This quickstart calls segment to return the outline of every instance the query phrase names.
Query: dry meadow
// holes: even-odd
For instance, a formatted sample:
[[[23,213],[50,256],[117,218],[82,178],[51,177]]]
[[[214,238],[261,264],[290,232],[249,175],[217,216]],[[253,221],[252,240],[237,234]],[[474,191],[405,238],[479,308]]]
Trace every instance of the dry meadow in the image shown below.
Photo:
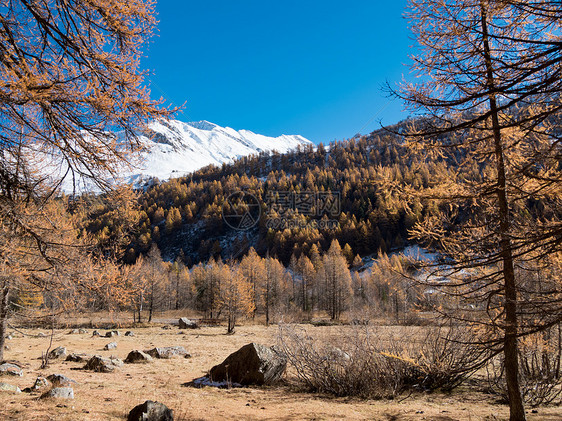
[[[174,410],[177,420],[382,420],[390,421],[423,420],[441,421],[456,420],[508,420],[508,406],[497,404],[491,396],[465,388],[450,394],[415,394],[392,400],[363,400],[352,398],[336,398],[324,395],[299,392],[290,384],[291,372],[287,374],[288,380],[282,385],[263,387],[223,389],[209,387],[199,388],[187,387],[183,384],[203,375],[214,365],[245,344],[255,342],[272,345],[276,342],[277,326],[249,325],[238,327],[234,335],[225,335],[226,327],[205,327],[195,330],[179,330],[177,325],[165,330],[161,324],[152,326],[121,328],[119,337],[109,338],[92,336],[93,328],[82,334],[69,334],[69,328],[54,331],[52,348],[64,345],[69,352],[96,354],[124,359],[131,350],[138,349],[143,350],[159,346],[183,345],[193,357],[156,360],[147,364],[126,364],[114,373],[98,373],[82,370],[83,363],[52,361],[48,368],[41,369],[41,355],[49,345],[50,337],[37,337],[38,332],[50,334],[46,329],[19,329],[12,334],[5,359],[20,362],[24,369],[23,377],[4,377],[0,380],[23,388],[32,386],[37,377],[56,373],[63,374],[76,381],[73,400],[39,399],[39,393],[0,394],[0,420],[51,420],[55,421],[96,420],[123,420],[134,406],[149,399],[162,402]],[[538,408],[537,413],[529,413],[528,420],[558,421],[562,418],[562,409],[558,407]],[[318,327],[306,326],[312,335],[336,335],[339,330],[329,326]],[[378,327],[381,336],[395,332],[395,327]],[[115,350],[103,351],[104,345],[114,340],[118,345]],[[127,337],[122,334],[131,329],[136,336]],[[406,330],[420,328],[404,328],[403,334],[416,335]],[[103,335],[107,330],[97,329]]]

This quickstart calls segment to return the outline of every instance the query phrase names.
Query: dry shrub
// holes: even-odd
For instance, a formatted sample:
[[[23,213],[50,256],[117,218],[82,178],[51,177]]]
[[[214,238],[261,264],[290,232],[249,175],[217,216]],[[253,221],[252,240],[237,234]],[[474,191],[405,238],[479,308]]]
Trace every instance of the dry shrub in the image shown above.
[[[338,396],[356,396],[368,398],[392,398],[408,390],[451,390],[459,385],[481,366],[486,357],[483,352],[465,342],[468,331],[457,328],[441,327],[424,329],[425,333],[407,337],[403,335],[398,339],[394,337],[380,335],[375,328],[367,326],[339,327],[338,334],[328,339],[316,339],[309,335],[304,328],[290,325],[280,325],[278,336],[278,348],[287,355],[289,363],[295,370],[297,385],[311,391],[329,393]]]
[[[519,367],[519,378],[521,393],[525,403],[533,407],[556,403],[562,403],[562,374],[561,370],[562,352],[562,329],[560,325],[548,330],[528,336],[520,340],[518,357]],[[504,372],[503,358],[494,358],[488,366],[488,391],[499,396],[503,402],[507,402],[507,396]]]

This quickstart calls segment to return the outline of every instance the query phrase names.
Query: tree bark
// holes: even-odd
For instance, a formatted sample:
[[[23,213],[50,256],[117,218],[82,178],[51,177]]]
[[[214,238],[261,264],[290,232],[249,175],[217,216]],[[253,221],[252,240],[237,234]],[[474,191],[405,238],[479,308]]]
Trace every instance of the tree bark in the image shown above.
[[[4,362],[4,356],[5,340],[7,332],[8,310],[9,287],[6,283],[2,288],[0,292],[0,363]]]
[[[510,220],[506,183],[506,175],[502,139],[499,121],[490,47],[488,38],[487,17],[485,6],[481,1],[481,16],[485,65],[486,63],[487,83],[489,91],[489,102],[491,114],[497,173],[497,193],[500,223],[500,250],[503,269],[505,304],[504,358],[506,382],[510,409],[510,421],[525,421],[526,417],[519,384],[518,347],[517,338],[518,328],[517,305],[517,290],[511,244],[509,236]]]

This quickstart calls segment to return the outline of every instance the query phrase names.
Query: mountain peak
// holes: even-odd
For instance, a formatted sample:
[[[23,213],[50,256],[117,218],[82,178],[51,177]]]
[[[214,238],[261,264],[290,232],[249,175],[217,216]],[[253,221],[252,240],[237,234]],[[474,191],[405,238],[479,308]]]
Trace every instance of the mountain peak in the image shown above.
[[[200,130],[210,131],[220,126],[205,120],[201,120],[199,121],[186,123],[186,126],[187,125]]]

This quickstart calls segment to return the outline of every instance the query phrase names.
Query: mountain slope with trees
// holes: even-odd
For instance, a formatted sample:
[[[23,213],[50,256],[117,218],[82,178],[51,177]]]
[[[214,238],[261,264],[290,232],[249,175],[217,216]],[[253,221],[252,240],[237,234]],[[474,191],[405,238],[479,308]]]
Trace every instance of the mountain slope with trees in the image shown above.
[[[439,179],[448,177],[452,171],[453,156],[427,163],[407,153],[401,136],[381,129],[370,135],[324,145],[300,147],[286,154],[263,153],[238,160],[231,164],[220,167],[210,166],[184,177],[158,184],[139,194],[139,224],[126,256],[126,261],[133,262],[139,254],[147,252],[153,243],[157,244],[166,259],[173,261],[180,255],[189,264],[205,261],[211,257],[240,258],[252,245],[262,257],[268,253],[279,258],[284,264],[288,264],[292,255],[309,254],[314,243],[321,252],[327,250],[332,240],[337,238],[351,259],[357,254],[364,256],[388,251],[406,244],[409,229],[427,214],[435,211],[433,203],[416,200],[407,203],[394,186],[406,184],[420,190],[430,187]],[[271,198],[278,192],[331,192],[339,197],[340,213],[330,217],[334,224],[323,228],[321,221],[329,215],[311,215],[293,209],[281,215],[272,213]],[[223,221],[223,206],[229,195],[238,191],[249,192],[261,203],[261,217],[257,225],[246,231],[236,231]],[[114,225],[103,212],[91,213],[84,227],[89,231],[109,233]],[[285,223],[272,228],[268,220],[281,217]],[[87,201],[87,195],[80,200]]]

